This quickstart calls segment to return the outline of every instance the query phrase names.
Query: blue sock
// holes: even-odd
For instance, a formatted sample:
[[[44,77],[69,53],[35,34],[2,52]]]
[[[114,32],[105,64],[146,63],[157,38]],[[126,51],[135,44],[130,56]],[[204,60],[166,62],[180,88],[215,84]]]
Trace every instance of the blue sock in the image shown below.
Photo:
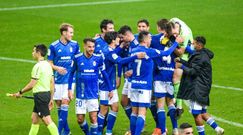
[[[166,132],[166,121],[165,112],[164,108],[158,108],[158,113],[157,111],[158,115],[158,119],[159,127],[161,130],[161,132],[162,134]]]
[[[170,105],[169,107],[168,105],[169,111],[169,113],[172,124],[173,129],[178,128],[177,121],[175,118],[175,113],[176,109],[174,105]]]
[[[211,117],[206,121],[208,125],[209,125],[214,129],[219,126],[217,124],[212,117]]]
[[[197,130],[199,135],[205,135],[204,126],[196,126]]]
[[[142,130],[144,127],[145,120],[145,116],[141,115],[139,115],[136,122],[136,126],[135,135],[141,135]]]
[[[135,133],[136,127],[137,115],[132,113],[130,117],[130,126],[131,134],[134,135]]]
[[[118,113],[111,110],[110,111],[108,115],[107,126],[106,134],[107,133],[112,133],[112,130],[114,126],[116,120],[117,114]]]
[[[129,120],[132,112],[132,109],[130,105],[129,105],[125,107],[124,108],[125,112],[128,118]]]
[[[67,123],[68,109],[68,105],[61,105],[60,116],[59,115],[58,126],[58,130],[60,135],[62,131],[62,129],[64,129],[66,123]]]
[[[152,101],[151,103],[150,110],[152,114],[154,120],[156,124],[156,128],[159,128],[159,123],[157,114],[157,110],[156,101]]]
[[[97,135],[98,131],[98,124],[96,122],[95,124],[91,124],[90,128],[91,134],[92,135]]]
[[[97,120],[98,122],[98,134],[102,134],[103,130],[103,125],[105,120],[105,116],[103,116],[103,115],[99,113],[98,116]]]
[[[85,134],[85,135],[89,135],[89,127],[87,121],[86,123],[86,119],[82,124],[79,125],[82,130]]]
[[[70,130],[68,123],[68,118],[67,120],[68,116],[68,109],[66,112],[66,118],[67,116],[66,121],[64,127],[64,134],[69,134]],[[69,107],[70,106],[67,106],[67,110]]]

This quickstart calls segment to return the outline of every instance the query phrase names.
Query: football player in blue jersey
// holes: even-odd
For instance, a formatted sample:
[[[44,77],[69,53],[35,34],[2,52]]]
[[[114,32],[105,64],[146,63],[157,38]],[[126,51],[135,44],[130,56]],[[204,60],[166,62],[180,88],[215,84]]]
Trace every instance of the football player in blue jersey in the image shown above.
[[[139,33],[142,31],[149,31],[150,27],[149,22],[147,19],[142,19],[138,21],[137,24],[137,29],[138,33],[134,35],[137,40],[138,34]]]
[[[155,64],[154,75],[154,83],[153,81],[154,87],[154,96],[156,97],[157,101],[157,105],[158,109],[157,113],[158,115],[159,127],[161,131],[162,132],[158,134],[166,135],[166,121],[164,105],[166,100],[167,105],[169,109],[168,115],[170,116],[173,128],[173,135],[178,135],[177,122],[175,118],[176,107],[175,107],[173,99],[174,97],[174,91],[172,79],[173,79],[173,75],[175,67],[175,63],[173,60],[176,56],[174,53],[170,54],[171,55],[155,58],[154,60]],[[157,41],[157,44],[161,45],[159,46],[161,47],[156,49],[158,49],[165,48],[162,50],[168,50],[168,47],[174,42],[175,38],[176,37],[172,38],[173,34],[172,33],[172,23],[167,21],[158,21],[158,26],[162,31],[163,34],[162,41],[166,39],[167,42],[166,42],[162,44],[161,42]],[[164,28],[160,26],[165,26]]]
[[[130,97],[132,108],[132,113],[130,117],[130,127],[132,134],[133,135],[140,135],[144,125],[146,113],[146,109],[150,106],[151,100],[152,91],[153,71],[153,66],[154,64],[152,58],[170,55],[178,45],[175,41],[171,48],[170,48],[166,51],[162,51],[154,49],[149,48],[151,43],[151,36],[149,32],[143,31],[141,32],[140,32],[138,36],[138,40],[140,45],[133,49],[131,55],[131,56],[135,55],[139,52],[145,52],[146,54],[145,58],[141,59],[135,59],[132,63],[132,68],[133,72],[131,80],[132,80],[131,91],[131,97]]]
[[[116,88],[116,64],[124,64],[130,62],[135,59],[138,58],[143,58],[145,55],[145,53],[139,53],[136,55],[132,57],[122,58],[116,54],[114,50],[119,43],[120,38],[119,40],[118,33],[116,32],[109,32],[105,34],[104,38],[105,40],[108,44],[108,49],[104,48],[102,51],[102,55],[103,55],[105,60],[104,61],[106,67],[106,71],[111,81],[112,85],[112,90],[113,96],[114,97],[110,98],[108,96],[110,92],[106,90],[108,90],[107,85],[103,80],[102,78],[101,83],[101,84],[99,88],[100,90],[100,111],[98,115],[98,119],[99,133],[100,135],[102,133],[105,116],[108,111],[110,105],[111,109],[108,115],[107,126],[106,135],[110,135],[112,134],[112,130],[115,123],[118,110],[118,94]]]
[[[124,75],[124,84],[122,89],[122,93],[121,104],[129,120],[132,111],[130,103],[130,97],[131,81],[130,79],[131,73],[129,64],[125,64],[121,65],[119,63],[118,68],[118,72],[117,83],[120,84],[121,77],[122,71]],[[122,42],[125,42],[127,45],[123,50],[121,54],[121,57],[129,57],[132,49],[136,47],[137,47],[138,43],[137,39],[135,37],[132,32],[132,30],[129,26],[125,25],[121,27],[118,32],[120,35]],[[130,130],[129,130],[124,134],[127,135],[130,133]]]
[[[67,120],[68,114],[69,99],[68,96],[68,79],[70,74],[72,61],[75,55],[79,53],[79,46],[77,42],[72,40],[73,34],[74,33],[73,26],[70,24],[65,23],[61,24],[60,29],[61,37],[50,45],[48,55],[48,59],[54,71],[55,83],[55,90],[53,99],[56,101],[58,112],[58,126],[59,134],[62,134],[62,132],[65,134],[70,134],[70,131]]]
[[[100,54],[103,48],[108,46],[108,45],[105,41],[104,39],[105,33],[109,32],[114,31],[114,23],[113,21],[108,19],[105,19],[101,21],[100,26],[101,34],[96,35],[95,40],[95,49],[94,53],[99,54]]]
[[[108,90],[112,90],[111,87],[111,83],[109,79],[105,70],[105,67],[102,56],[99,54],[94,54],[95,44],[95,40],[91,38],[86,38],[83,40],[84,46],[84,53],[82,53],[75,55],[72,66],[72,71],[69,77],[69,83],[68,87],[69,91],[69,95],[70,99],[73,99],[72,86],[72,81],[74,73],[76,72],[76,108],[77,120],[80,127],[86,135],[97,135],[98,130],[97,117],[97,113],[99,109],[98,96],[98,81],[99,71],[101,72],[104,78],[104,79],[108,85]],[[88,124],[85,119],[85,116],[87,110],[89,112],[90,122],[91,122],[90,131],[89,130]],[[112,97],[112,95],[109,96]]]

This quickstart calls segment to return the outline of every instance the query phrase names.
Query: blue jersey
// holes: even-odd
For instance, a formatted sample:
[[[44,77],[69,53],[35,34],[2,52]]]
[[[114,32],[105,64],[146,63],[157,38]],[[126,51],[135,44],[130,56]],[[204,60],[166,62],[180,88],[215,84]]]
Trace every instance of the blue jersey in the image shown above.
[[[105,65],[104,65],[102,56],[100,55],[93,54],[90,58],[88,58],[82,53],[75,55],[75,57],[73,61],[72,70],[70,77],[72,78],[72,77],[75,71],[76,73],[76,97],[80,99],[98,99],[98,81],[99,71],[104,71],[105,69]],[[69,82],[69,90],[72,85],[72,84],[73,83]]]
[[[171,54],[171,55],[160,57],[154,58],[155,67],[154,70],[154,81],[158,81],[169,82],[171,83],[172,81],[175,65],[174,58],[176,57],[174,53]],[[152,36],[151,47],[160,50],[166,50],[169,48],[164,46],[166,45],[161,44],[161,40],[164,38],[163,33],[159,33],[161,34],[154,35]]]
[[[175,66],[174,58],[176,58],[176,56],[173,52],[171,55],[160,57],[154,59],[155,66],[154,73],[154,81],[160,81],[170,83],[172,83],[173,76],[174,72]],[[165,50],[169,49],[167,48],[169,47],[165,47]]]
[[[150,47],[153,48],[160,50],[164,50],[164,48],[165,46],[161,44],[161,41],[164,37],[163,33],[159,33],[161,34],[152,35],[152,38]]]
[[[116,54],[115,50],[109,47],[108,48],[107,50],[106,48],[102,50],[103,55],[105,60],[104,61],[106,69],[107,70],[105,70],[108,76],[111,81],[112,88],[113,90],[116,89],[116,64],[124,64],[128,63],[137,58],[137,56],[130,57],[124,58],[122,58]],[[104,81],[104,77],[101,77],[99,88],[100,90],[107,91],[107,85]]]
[[[63,44],[60,40],[57,40],[50,45],[48,55],[48,60],[53,61],[53,64],[56,66],[64,67],[67,71],[68,72],[64,75],[59,74],[57,71],[54,71],[55,83],[58,84],[67,84],[71,69],[71,64],[74,57],[74,55],[78,54],[79,52],[79,46],[77,42],[72,40],[67,42],[67,44]]]
[[[140,45],[132,50],[132,56],[139,52],[144,52],[146,53],[146,57],[142,59],[135,59],[132,63],[133,74],[132,75],[132,85],[131,87],[135,89],[152,90],[153,73],[154,65],[153,58],[170,55],[178,45],[176,42],[175,42],[172,47],[167,50],[168,51],[163,51],[155,49],[145,47]]]
[[[94,53],[99,54],[101,54],[103,49],[106,48],[108,48],[108,45],[104,39],[100,36],[99,37],[95,39],[95,49]]]
[[[139,44],[136,38],[131,42],[130,41],[128,48],[124,48],[121,53],[120,56],[123,58],[131,56],[131,50],[139,45]],[[129,70],[131,69],[131,67],[129,63],[121,65],[119,63],[118,68],[118,77],[122,77],[121,76],[122,71],[124,73]],[[130,81],[130,80],[128,77],[128,81]]]

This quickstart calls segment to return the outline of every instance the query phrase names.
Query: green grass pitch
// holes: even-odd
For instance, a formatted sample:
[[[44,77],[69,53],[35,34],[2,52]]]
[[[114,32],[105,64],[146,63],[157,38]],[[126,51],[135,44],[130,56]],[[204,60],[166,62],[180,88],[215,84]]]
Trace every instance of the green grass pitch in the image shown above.
[[[28,59],[32,58],[31,52],[34,44],[41,43],[48,45],[60,37],[58,29],[61,22],[68,22],[74,25],[75,29],[75,33],[74,40],[78,41],[82,47],[82,39],[87,36],[91,37],[100,32],[99,28],[99,24],[102,19],[107,18],[114,20],[115,24],[115,29],[118,30],[120,26],[127,24],[131,26],[136,33],[136,22],[140,19],[145,18],[150,21],[150,28],[152,33],[156,35],[156,21],[161,18],[168,18],[177,17],[185,21],[193,31],[193,35],[203,35],[207,38],[207,43],[206,47],[212,50],[216,54],[212,62],[213,68],[213,84],[243,88],[243,64],[242,60],[243,56],[242,46],[243,28],[243,2],[240,0],[205,0],[201,1],[197,0],[150,0],[125,3],[116,3],[99,5],[73,6],[49,8],[3,11],[2,8],[23,7],[29,6],[48,5],[69,3],[98,2],[94,0],[68,0],[51,0],[47,1],[37,0],[34,1],[30,0],[0,0],[0,57],[4,57]],[[0,60],[0,135],[23,135],[28,134],[30,128],[31,122],[30,118],[34,101],[23,99],[13,99],[8,97],[4,94],[15,92],[24,86],[30,80],[30,74],[33,64],[20,62]],[[227,89],[215,88],[213,87],[211,91],[211,105],[208,110],[211,114],[229,121],[241,123],[241,127],[230,124],[225,122],[217,121],[219,125],[223,127],[226,135],[243,135],[243,119],[241,115],[243,114],[243,95],[242,91],[235,91]],[[121,106],[114,129],[114,135],[123,135],[129,126],[129,122]],[[74,104],[72,102],[68,120],[71,130],[74,135],[83,134],[77,124],[74,109]],[[150,112],[148,112],[146,118],[146,128],[143,135],[151,135],[155,125]],[[182,117],[177,123],[188,122],[193,124],[195,134],[197,134],[192,116],[186,110]],[[38,135],[49,134],[47,129],[42,123]],[[208,125],[205,125],[206,134],[211,135],[216,134]],[[57,112],[54,108],[51,113],[56,124],[57,121]],[[171,133],[171,125],[169,117],[167,120],[167,128]],[[31,95],[30,91],[27,95]],[[119,89],[120,94],[122,89]]]

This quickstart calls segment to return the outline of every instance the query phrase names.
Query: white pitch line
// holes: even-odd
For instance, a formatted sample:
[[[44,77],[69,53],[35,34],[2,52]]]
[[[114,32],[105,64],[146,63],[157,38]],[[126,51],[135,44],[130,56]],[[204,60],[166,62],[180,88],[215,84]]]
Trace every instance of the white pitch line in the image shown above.
[[[243,128],[243,124],[231,121],[226,120],[222,118],[214,116],[213,114],[212,116],[213,118],[218,121],[232,125],[234,125],[234,126]]]
[[[30,63],[37,63],[35,61],[31,60],[23,59],[15,58],[1,57],[0,56],[0,60],[13,61],[21,62]]]
[[[32,6],[19,7],[7,8],[0,8],[0,11],[10,11],[21,10],[36,9],[50,8],[65,7],[83,6],[92,5],[100,5],[109,4],[122,3],[137,2],[146,1],[144,0],[116,0],[114,1],[105,1],[93,2],[89,2],[75,3],[59,4],[48,5]]]
[[[227,89],[239,91],[243,91],[243,89],[241,88],[230,87],[226,86],[222,86],[213,84],[212,87],[218,88]]]
[[[212,115],[215,119],[215,120],[225,123],[238,127],[243,128],[243,124],[227,120],[223,119],[224,118],[217,117],[213,115]],[[22,62],[31,63],[35,63],[35,61],[31,60],[24,59],[12,58],[4,57],[0,57],[0,60],[13,61]],[[223,86],[218,85],[214,85],[212,86],[218,88],[227,89],[241,91],[243,90],[242,88],[238,88]],[[185,105],[188,107],[189,107],[189,103],[186,101],[184,101]]]

